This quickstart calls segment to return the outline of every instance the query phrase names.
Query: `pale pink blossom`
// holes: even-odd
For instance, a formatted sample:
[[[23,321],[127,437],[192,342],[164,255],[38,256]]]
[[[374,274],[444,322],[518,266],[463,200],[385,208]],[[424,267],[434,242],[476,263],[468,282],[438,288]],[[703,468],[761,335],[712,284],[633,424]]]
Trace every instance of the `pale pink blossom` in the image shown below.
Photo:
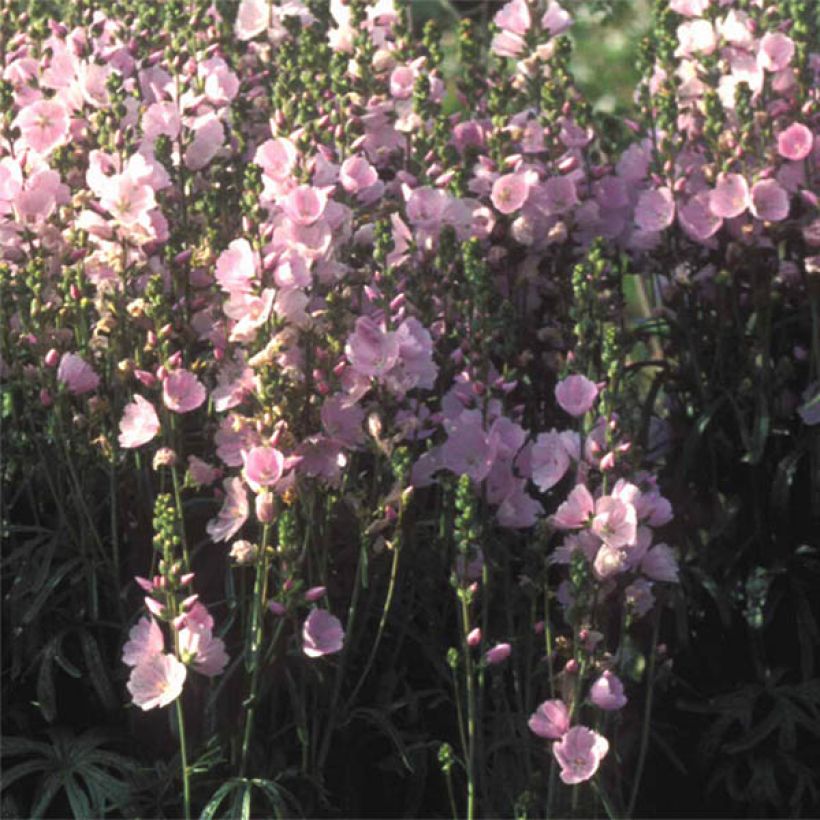
[[[561,768],[560,777],[565,784],[572,785],[589,780],[597,771],[601,761],[609,751],[609,743],[604,737],[584,726],[579,725],[569,729],[562,739],[553,744],[553,753]]]
[[[224,143],[225,133],[223,123],[213,114],[208,114],[201,118],[194,126],[194,137],[184,152],[184,162],[186,167],[191,170],[200,170],[210,162]]]
[[[212,627],[186,619],[186,625],[178,631],[180,654],[184,663],[192,667],[195,671],[208,677],[213,677],[222,673],[229,659],[222,639],[212,635]]]
[[[184,369],[180,369],[171,372],[163,381],[163,400],[166,407],[174,412],[181,413],[191,412],[201,406],[207,398],[207,390],[194,374]]]
[[[548,31],[551,36],[557,36],[571,27],[572,21],[571,15],[555,0],[550,0],[546,10],[541,19],[541,25],[544,30]]]
[[[591,529],[606,544],[613,549],[617,549],[636,544],[637,536],[637,514],[633,505],[613,496],[604,496],[595,501],[595,514],[592,522]]]
[[[220,470],[216,468],[194,455],[188,456],[188,475],[192,483],[198,486],[207,486],[213,483],[220,476]]]
[[[795,45],[791,38],[780,32],[767,32],[760,40],[757,58],[759,65],[766,70],[773,72],[781,71],[791,63],[795,50]]]
[[[129,641],[123,646],[122,662],[129,666],[135,666],[154,655],[162,653],[164,649],[164,639],[161,627],[152,617],[143,617],[129,630]]]
[[[675,204],[672,192],[668,187],[657,188],[642,192],[638,200],[635,211],[635,222],[640,230],[649,232],[660,231],[672,224],[675,214]]]
[[[485,662],[489,665],[496,665],[502,663],[510,657],[512,650],[510,643],[498,643],[491,648],[485,653],[484,658]]]
[[[223,484],[226,495],[221,509],[216,518],[208,522],[206,529],[212,540],[216,542],[226,541],[233,537],[242,527],[247,520],[249,513],[249,506],[247,494],[242,481],[239,477],[224,479]]]
[[[299,185],[289,192],[280,204],[285,214],[294,222],[299,225],[311,225],[321,218],[328,203],[327,189],[318,188],[308,185]]]
[[[137,448],[152,440],[158,433],[160,429],[160,422],[153,404],[139,395],[135,395],[133,401],[126,405],[119,427],[119,445],[126,449]]]
[[[277,483],[283,477],[285,466],[285,459],[283,454],[275,448],[267,446],[257,446],[242,454],[243,458],[243,476],[251,489],[257,492],[263,487],[268,487]]]
[[[24,107],[18,114],[13,123],[20,130],[22,139],[26,147],[38,154],[45,156],[49,154],[58,147],[65,143],[69,132],[70,118],[67,110],[63,104],[55,99],[41,99]]]
[[[532,481],[543,492],[552,488],[563,478],[570,466],[570,456],[560,434],[554,430],[550,432],[539,434],[532,448],[530,464]]]
[[[715,216],[723,218],[734,218],[746,211],[750,203],[750,196],[748,183],[742,175],[731,173],[720,173],[715,188],[711,191],[709,203],[711,211]]]
[[[378,377],[384,375],[397,363],[399,355],[399,342],[394,332],[388,332],[384,330],[371,318],[363,316],[357,319],[354,332],[348,339],[345,350],[348,359],[355,370],[363,375],[371,377]]]
[[[553,699],[542,702],[529,719],[528,724],[531,731],[539,737],[558,740],[569,730],[570,724],[569,710],[563,700]]]
[[[262,167],[265,175],[278,182],[282,182],[290,177],[297,163],[299,154],[295,146],[288,138],[281,138],[267,140],[257,148],[254,158],[254,162]]]
[[[678,563],[672,550],[669,546],[662,542],[649,549],[643,558],[640,565],[641,572],[652,580],[673,583],[677,583],[679,579],[679,572]]]
[[[573,489],[567,498],[558,508],[552,519],[555,526],[559,529],[577,529],[587,525],[595,509],[595,503],[593,498],[586,486],[578,483]]]
[[[168,705],[180,696],[186,677],[186,667],[172,654],[160,653],[149,656],[133,668],[127,684],[127,688],[132,697],[133,703],[144,711]]]
[[[698,54],[708,55],[713,53],[717,45],[717,35],[712,23],[704,19],[694,19],[683,23],[677,28],[677,36],[680,43],[674,55],[686,57]]]
[[[254,283],[259,271],[259,262],[258,255],[251,247],[249,242],[242,237],[231,242],[226,250],[221,253],[217,259],[215,277],[221,288],[228,293],[249,293],[253,291]]]
[[[317,608],[312,610],[304,622],[302,631],[303,643],[303,653],[309,657],[314,658],[338,652],[342,649],[345,636],[341,621],[326,610]]]
[[[782,157],[794,161],[799,161],[808,157],[812,150],[814,137],[810,129],[802,123],[795,123],[779,133],[777,138],[778,152]]]
[[[57,373],[57,379],[64,384],[72,394],[79,395],[95,390],[99,384],[100,378],[91,366],[81,356],[66,351],[61,358]]]
[[[238,39],[242,41],[250,40],[267,29],[270,13],[269,1],[265,0],[241,0],[237,13],[235,24],[235,33]]]
[[[789,195],[781,185],[774,179],[765,179],[757,182],[753,185],[750,194],[750,210],[756,218],[772,222],[781,221],[789,215]]]
[[[592,703],[605,711],[615,711],[624,707],[627,702],[622,682],[615,674],[609,671],[605,671],[591,686],[589,695]]]
[[[582,416],[591,409],[599,392],[596,384],[582,375],[571,375],[556,384],[555,395],[560,407],[571,416],[578,417]]]
[[[510,173],[502,176],[495,180],[492,187],[491,198],[493,204],[497,210],[504,214],[511,214],[520,209],[528,198],[530,189],[529,183],[526,173]]]
[[[520,35],[524,35],[529,29],[531,25],[531,17],[528,3],[524,0],[510,0],[494,16],[493,21],[499,28]]]

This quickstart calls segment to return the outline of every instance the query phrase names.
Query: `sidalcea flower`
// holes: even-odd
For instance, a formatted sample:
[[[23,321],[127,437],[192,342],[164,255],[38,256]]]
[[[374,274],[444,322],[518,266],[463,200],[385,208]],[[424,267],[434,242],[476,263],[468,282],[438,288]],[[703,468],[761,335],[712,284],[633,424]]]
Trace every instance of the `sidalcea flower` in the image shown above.
[[[57,373],[58,380],[64,384],[72,394],[79,395],[95,390],[99,384],[100,379],[92,367],[82,357],[66,351],[61,358]]]
[[[304,622],[302,633],[303,639],[303,651],[305,655],[313,658],[335,653],[342,649],[345,635],[340,620],[326,610],[317,608],[312,610]]]
[[[354,333],[349,337],[345,349],[346,355],[354,370],[365,376],[374,377],[382,376],[397,363],[399,355],[399,342],[394,332],[387,332],[369,317],[360,317],[356,322]]]
[[[813,148],[814,136],[809,128],[801,123],[794,123],[778,134],[777,140],[778,152],[782,157],[794,161],[800,161],[808,157]]]
[[[559,405],[564,411],[575,417],[581,417],[591,409],[599,392],[596,384],[582,375],[571,375],[556,384],[555,395]]]
[[[763,69],[773,72],[781,71],[790,64],[795,52],[795,45],[793,40],[783,33],[777,32],[768,32],[760,39],[757,59],[758,65]]]
[[[247,520],[249,513],[249,506],[247,494],[242,481],[239,477],[224,479],[223,485],[226,495],[221,509],[216,518],[207,523],[206,529],[209,535],[215,542],[226,541],[233,537],[241,528]]]
[[[660,231],[672,224],[675,214],[675,204],[673,194],[669,188],[665,187],[657,189],[653,189],[642,192],[638,200],[635,211],[635,221],[639,229],[647,232]]]
[[[212,627],[206,624],[200,624],[193,620],[186,619],[186,625],[178,631],[180,652],[182,658],[186,665],[190,665],[197,672],[208,677],[213,677],[222,673],[229,659],[222,639],[212,636]]]
[[[22,139],[26,147],[38,154],[45,156],[64,143],[69,133],[70,120],[68,112],[64,105],[55,99],[41,99],[28,105],[21,110],[14,121],[14,125],[20,129]]]
[[[129,666],[136,666],[154,655],[162,653],[164,649],[164,637],[160,626],[152,617],[142,617],[136,625],[132,627],[129,633],[129,641],[123,646],[122,662]]]
[[[491,198],[493,204],[497,210],[504,214],[512,214],[523,206],[529,195],[530,187],[527,175],[523,173],[513,173],[504,175],[495,180],[492,187]]]
[[[767,179],[756,182],[751,189],[750,198],[750,210],[756,218],[772,222],[781,221],[789,215],[789,196],[785,189],[774,179]]]
[[[535,713],[529,718],[528,725],[531,731],[538,736],[547,739],[559,739],[569,730],[570,720],[569,711],[565,703],[561,699],[546,700],[539,705]]]
[[[168,705],[180,696],[187,673],[186,667],[173,654],[159,653],[147,657],[134,667],[127,683],[127,688],[132,697],[133,703],[144,711]]]
[[[558,508],[552,519],[554,525],[559,529],[576,529],[586,526],[595,509],[595,503],[591,494],[584,484],[577,484],[567,498]]]
[[[606,711],[617,711],[627,704],[627,700],[621,680],[610,671],[606,671],[590,686],[590,699],[593,704]]]
[[[203,404],[207,397],[206,389],[193,373],[183,369],[172,371],[163,381],[163,398],[165,406],[172,411],[179,413],[185,413],[193,411]]]
[[[637,537],[637,516],[635,508],[632,504],[612,496],[603,496],[595,502],[595,515],[593,519],[591,529],[605,544],[614,549],[618,549],[635,544]]]
[[[152,440],[160,430],[160,423],[155,410],[153,404],[139,395],[135,395],[133,401],[126,405],[119,427],[119,443],[122,448],[129,449],[139,447]]]
[[[272,447],[264,446],[258,446],[242,454],[244,467],[243,474],[248,485],[257,493],[261,488],[274,485],[281,479],[284,472],[285,464],[284,455],[278,450]]]
[[[484,656],[485,662],[489,665],[496,665],[502,663],[510,657],[512,650],[510,643],[498,643],[487,651]]]
[[[723,173],[718,176],[716,185],[710,196],[709,203],[711,211],[715,216],[723,218],[733,218],[739,216],[749,207],[750,201],[749,187],[744,177],[738,174],[728,173]]]
[[[570,464],[570,458],[561,435],[554,430],[539,435],[531,450],[530,464],[532,481],[541,491],[545,492],[557,484],[567,472]]]
[[[567,731],[560,741],[553,744],[553,753],[561,768],[560,777],[565,784],[572,785],[589,780],[597,771],[601,761],[609,751],[609,744],[607,740],[596,732],[584,726],[576,726]]]
[[[642,573],[653,580],[671,583],[677,583],[679,579],[679,569],[677,560],[671,548],[662,542],[648,550],[641,561],[640,568]]]

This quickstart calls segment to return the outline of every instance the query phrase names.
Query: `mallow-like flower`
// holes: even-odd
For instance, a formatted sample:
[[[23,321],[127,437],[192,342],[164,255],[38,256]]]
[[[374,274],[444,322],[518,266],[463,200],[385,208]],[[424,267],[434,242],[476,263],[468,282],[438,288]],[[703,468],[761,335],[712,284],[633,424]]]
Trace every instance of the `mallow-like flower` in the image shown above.
[[[589,780],[597,771],[601,761],[609,751],[609,744],[607,740],[596,732],[584,726],[579,726],[574,727],[566,732],[561,740],[553,744],[553,753],[561,768],[560,777],[565,784],[572,785]]]
[[[342,649],[345,636],[341,621],[326,610],[317,608],[312,610],[305,620],[302,631],[303,641],[303,653],[309,657],[313,658],[335,653]]]
[[[167,408],[178,413],[185,413],[193,411],[203,404],[207,397],[207,392],[204,386],[193,373],[183,369],[179,369],[170,373],[163,382],[163,400]]]
[[[133,401],[125,407],[123,417],[120,422],[118,439],[121,447],[126,449],[137,448],[150,441],[156,436],[160,428],[160,423],[155,410],[153,404],[139,395],[135,395]]]
[[[558,383],[555,389],[555,395],[560,407],[571,416],[578,417],[582,416],[591,409],[598,394],[598,388],[595,383],[582,375],[573,374]]]
[[[539,705],[537,709],[529,719],[528,724],[531,731],[540,737],[550,739],[560,739],[569,729],[570,720],[569,711],[563,700],[554,699],[545,701]]]
[[[79,395],[95,390],[101,380],[92,367],[81,356],[66,351],[61,358],[57,373],[58,380],[64,384],[72,394]]]
[[[616,675],[609,671],[605,671],[591,686],[589,695],[592,703],[605,711],[614,711],[623,708],[627,702],[622,682]]]
[[[173,654],[159,653],[148,656],[134,667],[127,683],[127,688],[132,697],[133,703],[144,711],[168,705],[180,696],[187,673],[186,667]]]

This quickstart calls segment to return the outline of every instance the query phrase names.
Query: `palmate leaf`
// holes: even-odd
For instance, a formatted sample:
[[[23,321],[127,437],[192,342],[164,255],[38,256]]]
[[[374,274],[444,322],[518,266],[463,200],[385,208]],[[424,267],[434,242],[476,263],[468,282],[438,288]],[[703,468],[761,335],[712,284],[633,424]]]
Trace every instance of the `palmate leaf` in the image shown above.
[[[132,794],[130,775],[135,763],[124,756],[103,747],[110,739],[103,731],[91,730],[78,737],[62,729],[53,729],[48,731],[50,744],[14,737],[4,740],[2,752],[4,757],[27,756],[31,758],[11,768],[3,779],[0,789],[4,790],[24,777],[43,773],[35,791],[36,798],[30,810],[30,817],[43,816],[59,793],[63,791],[75,818],[103,817],[113,808],[125,808]]]

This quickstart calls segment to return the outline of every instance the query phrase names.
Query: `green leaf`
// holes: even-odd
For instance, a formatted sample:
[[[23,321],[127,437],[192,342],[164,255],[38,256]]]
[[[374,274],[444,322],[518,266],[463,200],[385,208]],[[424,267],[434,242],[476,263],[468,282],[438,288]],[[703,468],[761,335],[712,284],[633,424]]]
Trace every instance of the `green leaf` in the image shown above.
[[[54,681],[53,660],[55,653],[54,640],[47,645],[44,651],[38,673],[36,688],[36,696],[40,710],[44,718],[48,723],[52,723],[56,717],[56,694]]]
[[[105,709],[110,710],[115,709],[118,703],[115,695],[97,642],[93,635],[88,630],[81,630],[79,636],[87,670],[93,687]]]

